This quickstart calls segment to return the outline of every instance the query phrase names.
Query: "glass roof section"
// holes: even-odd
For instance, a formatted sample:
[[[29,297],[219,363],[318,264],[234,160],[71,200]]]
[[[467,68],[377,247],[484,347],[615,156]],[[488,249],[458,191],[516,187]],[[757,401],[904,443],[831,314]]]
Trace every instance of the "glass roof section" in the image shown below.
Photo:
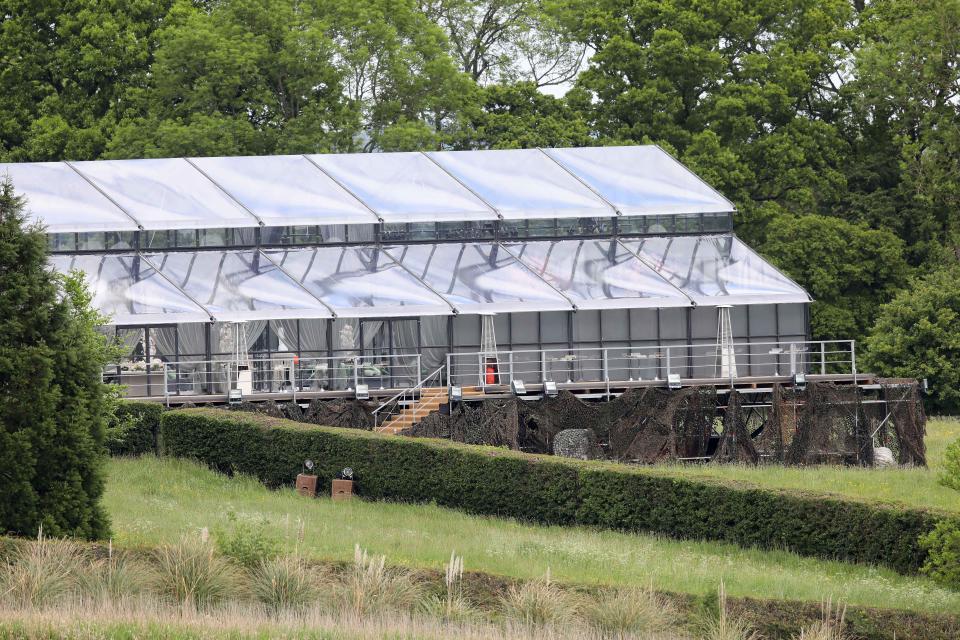
[[[390,258],[383,250],[375,247],[327,247],[323,248],[264,251],[288,273],[335,310],[338,316],[353,317],[422,315],[449,315],[452,311],[450,305]]]
[[[303,156],[286,156],[268,156],[191,158],[191,162],[269,226],[378,223],[376,215]]]
[[[412,245],[385,247],[389,254],[454,305],[461,313],[484,313],[526,311],[571,310],[571,303],[523,265],[501,247],[493,243]]]
[[[545,149],[544,152],[561,164],[612,203],[624,215],[648,215],[689,213],[732,212],[736,207],[683,165],[656,145],[638,146],[569,148],[563,149]]]
[[[691,306],[691,300],[615,240],[566,240],[562,241],[537,241],[504,245],[525,264],[584,309],[670,307]]]
[[[41,163],[14,163],[0,164],[0,178],[9,174],[16,193],[26,195],[26,207],[30,220],[45,223],[48,233],[95,232],[100,231],[134,231],[139,228],[134,221],[66,164],[61,162],[45,162]]]
[[[537,149],[430,152],[429,156],[495,208],[506,219],[596,217],[609,217],[616,214],[611,207],[562,167]]]
[[[259,222],[213,183],[182,158],[166,159],[111,160],[78,162],[73,165],[108,195],[126,212],[148,230],[171,229],[193,229],[259,226]]]
[[[273,263],[257,251],[200,251],[196,252],[175,252],[146,254],[147,259],[180,288],[207,308],[218,321],[234,321],[259,319],[322,318],[333,316],[327,309]]]
[[[732,235],[660,237],[624,242],[630,249],[638,254],[660,274],[693,298],[700,305],[809,302],[810,298],[803,289]]]
[[[415,152],[371,153],[313,155],[307,156],[337,181],[371,208],[387,223],[490,220],[498,218],[491,209],[423,154]]]
[[[124,325],[178,322],[205,322],[210,320],[209,314],[171,283],[159,275],[153,267],[136,255],[111,255],[107,256],[89,255],[59,255],[51,257],[49,263],[58,272],[65,273],[75,270],[83,272],[93,297],[92,304],[102,313],[111,317],[110,325]]]

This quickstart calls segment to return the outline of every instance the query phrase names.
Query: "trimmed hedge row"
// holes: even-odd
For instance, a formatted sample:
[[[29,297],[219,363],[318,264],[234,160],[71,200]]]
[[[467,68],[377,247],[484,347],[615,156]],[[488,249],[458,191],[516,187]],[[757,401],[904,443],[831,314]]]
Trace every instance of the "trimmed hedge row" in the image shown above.
[[[107,447],[111,455],[123,455],[134,456],[149,453],[155,454],[159,452],[160,418],[165,409],[163,405],[155,402],[133,401],[122,401],[116,409],[112,423],[108,432]]]
[[[677,538],[716,540],[763,548],[788,549],[800,554],[848,561],[885,564],[901,572],[916,572],[926,559],[917,539],[947,515],[941,513],[841,500],[834,497],[765,489],[742,483],[669,477],[647,468],[539,456],[437,440],[383,436],[365,431],[314,426],[255,414],[241,414],[215,409],[186,409],[164,413],[161,420],[163,454],[197,459],[220,471],[252,474],[271,487],[291,484],[306,458],[313,459],[320,478],[332,478],[343,466],[354,468],[358,492],[368,498],[412,502],[428,502],[476,513],[561,525],[580,524],[630,531],[654,532]]]

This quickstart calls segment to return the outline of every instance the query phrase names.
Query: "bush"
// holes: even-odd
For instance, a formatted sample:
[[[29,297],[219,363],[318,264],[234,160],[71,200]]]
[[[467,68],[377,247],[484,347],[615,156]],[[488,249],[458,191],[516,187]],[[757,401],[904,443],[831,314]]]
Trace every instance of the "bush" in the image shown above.
[[[939,480],[941,484],[950,488],[960,491],[960,440],[957,441],[948,446],[945,452],[943,465],[944,469],[940,476]]]
[[[305,561],[299,556],[287,556],[265,561],[258,565],[252,574],[252,593],[271,613],[278,614],[288,611],[300,611],[312,603],[317,596],[317,587],[315,579]]]
[[[16,548],[8,565],[0,571],[0,597],[7,600],[20,607],[43,607],[55,604],[73,592],[83,565],[83,550],[75,543],[66,539],[45,539],[41,536],[37,539]]]
[[[359,619],[372,614],[381,614],[385,612],[408,610],[423,598],[422,590],[409,574],[397,569],[386,567],[385,556],[372,556],[355,544],[355,555],[353,564],[332,588],[336,599],[343,610]]]
[[[921,543],[928,553],[928,558],[922,569],[924,573],[930,576],[936,581],[949,588],[960,591],[960,520],[945,520],[937,524],[935,529],[921,538]]]
[[[159,425],[164,406],[158,403],[135,401],[122,401],[117,406],[106,432],[106,444],[111,455],[121,455],[134,456],[159,452]]]
[[[917,538],[933,529],[940,513],[870,504],[799,492],[768,490],[731,481],[669,477],[647,468],[563,459],[427,439],[401,438],[363,431],[312,426],[254,414],[243,414],[211,409],[190,409],[166,412],[161,421],[166,454],[197,459],[224,473],[245,472],[274,487],[291,483],[307,457],[315,461],[320,478],[331,478],[346,465],[354,468],[358,493],[369,498],[414,502],[429,502],[470,512],[552,524],[586,524],[622,530],[656,532],[680,538],[721,540],[745,546],[788,549],[801,554],[859,562],[883,563],[902,571],[918,571],[926,556]]]
[[[231,512],[227,514],[231,527],[215,532],[215,537],[217,549],[224,555],[231,558],[241,565],[252,570],[265,562],[275,559],[279,554],[281,549],[281,542],[279,537],[266,528],[267,522],[250,522],[238,520],[235,513]]]

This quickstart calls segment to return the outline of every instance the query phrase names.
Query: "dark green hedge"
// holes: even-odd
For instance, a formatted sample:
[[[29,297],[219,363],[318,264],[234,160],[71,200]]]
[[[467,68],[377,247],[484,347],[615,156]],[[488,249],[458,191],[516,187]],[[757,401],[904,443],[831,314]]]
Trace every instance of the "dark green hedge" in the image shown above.
[[[160,418],[165,408],[162,404],[153,402],[133,401],[122,401],[118,407],[108,431],[106,442],[110,455],[141,455],[147,453],[159,453],[159,444]]]
[[[655,532],[679,538],[722,540],[740,545],[791,550],[800,554],[851,561],[886,564],[902,572],[915,572],[923,563],[926,555],[917,542],[920,535],[931,530],[944,515],[928,511],[849,501],[805,493],[769,490],[739,483],[668,477],[647,468],[553,458],[427,439],[383,436],[364,431],[313,426],[264,416],[209,409],[188,409],[164,413],[161,424],[165,455],[199,459],[219,471],[253,474],[271,487],[292,483],[306,458],[313,459],[320,478],[331,478],[346,465],[355,469],[359,494],[376,499],[434,503],[475,513],[509,517],[549,524],[583,524],[623,530]]]

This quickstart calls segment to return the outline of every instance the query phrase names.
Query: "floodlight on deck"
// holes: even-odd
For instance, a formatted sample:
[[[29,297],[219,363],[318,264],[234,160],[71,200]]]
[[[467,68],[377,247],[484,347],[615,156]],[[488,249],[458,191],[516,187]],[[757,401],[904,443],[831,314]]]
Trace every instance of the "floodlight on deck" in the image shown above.
[[[680,375],[675,373],[669,373],[668,376],[668,388],[672,390],[676,390],[681,388],[682,386]]]
[[[526,391],[524,383],[520,380],[512,380],[511,383],[511,389],[514,395],[519,396],[526,395]]]
[[[544,392],[547,397],[556,397],[558,394],[558,387],[556,381],[544,381]]]
[[[358,384],[356,388],[355,395],[356,400],[368,400],[370,397],[369,390],[369,386],[365,384]]]

